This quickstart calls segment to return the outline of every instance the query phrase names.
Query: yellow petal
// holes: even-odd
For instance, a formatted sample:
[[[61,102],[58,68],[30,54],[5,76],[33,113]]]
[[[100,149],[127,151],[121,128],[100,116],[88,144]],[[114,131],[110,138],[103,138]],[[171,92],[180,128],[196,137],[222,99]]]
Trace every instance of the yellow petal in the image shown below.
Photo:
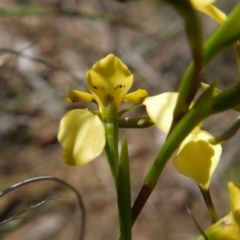
[[[93,102],[94,100],[92,95],[88,93],[83,92],[76,90],[69,90],[71,91],[67,94],[66,99],[67,101],[72,102]]]
[[[227,18],[226,14],[219,10],[219,9],[212,5],[210,4],[214,2],[213,0],[191,0],[191,2],[193,6],[195,9],[204,13],[212,18],[220,24],[224,22]]]
[[[199,8],[199,11],[201,11],[212,18],[213,19],[220,24],[222,24],[225,20],[226,22],[227,17],[225,13],[224,13],[214,6],[213,5],[209,5],[205,7],[200,10]]]
[[[110,54],[93,65],[92,69],[87,72],[87,82],[89,90],[92,94],[99,106],[101,111],[102,108],[106,107],[110,104],[113,104],[118,110],[123,100],[126,94],[131,87],[133,82],[133,76],[131,72],[127,67],[127,66],[122,63],[121,60],[112,54]]]
[[[216,223],[210,226],[205,232],[206,235],[209,240],[239,240],[240,238],[240,233],[239,235],[240,230],[236,222],[232,213],[231,211],[230,213],[221,219]],[[204,240],[206,239],[202,236],[198,238],[196,239],[198,240]]]
[[[213,3],[217,0],[190,0],[190,1],[195,8],[200,7],[202,7]]]
[[[240,185],[236,183],[232,182],[229,182],[228,185],[228,187],[230,195],[231,209],[236,222],[240,228]]]
[[[160,94],[152,97],[148,97],[144,99],[143,104],[144,105],[146,106],[146,110],[149,116],[154,123],[159,129],[165,133],[168,133],[170,129],[172,122],[173,118],[173,114],[176,104],[178,96],[178,92],[168,92],[166,93]],[[202,125],[202,123],[199,123],[196,127],[196,129],[199,129]],[[194,104],[193,101],[190,105],[190,108],[192,108]]]
[[[142,103],[146,106],[146,110],[148,114],[151,119],[160,130],[166,133],[168,133],[170,129],[173,118],[173,112],[177,101],[178,93],[169,92],[161,94],[151,97],[147,97]]]
[[[208,141],[212,135],[207,132],[200,129],[200,126],[196,126],[186,138],[184,139],[179,147],[179,151],[177,152],[181,151],[181,150],[188,142],[202,140]]]
[[[207,141],[213,136],[207,132],[201,130],[197,134],[197,131],[190,134],[189,135],[180,146],[179,152],[175,158],[173,159],[173,163],[177,170],[182,174],[188,177],[193,179],[199,185],[203,188],[208,189],[212,175],[217,166],[222,152],[222,148],[220,144],[216,145],[212,145]]]
[[[139,103],[143,101],[147,96],[148,98],[148,92],[146,90],[142,89],[139,89],[136,91],[126,95],[124,99],[124,102],[128,102]]]
[[[58,136],[58,140],[61,144],[64,149],[64,160],[66,164],[73,165],[82,165],[87,163],[97,157],[102,151],[104,147],[105,143],[105,132],[104,127],[99,117],[90,112],[88,109],[79,109],[70,111],[61,119]]]
[[[221,219],[216,223],[209,227],[205,232],[205,233],[208,238],[208,239],[215,240],[239,240],[240,238],[240,185],[236,183],[232,182],[228,182],[228,187],[230,196],[231,208],[231,212]],[[201,240],[206,239],[201,236],[201,237],[197,238],[197,240]]]

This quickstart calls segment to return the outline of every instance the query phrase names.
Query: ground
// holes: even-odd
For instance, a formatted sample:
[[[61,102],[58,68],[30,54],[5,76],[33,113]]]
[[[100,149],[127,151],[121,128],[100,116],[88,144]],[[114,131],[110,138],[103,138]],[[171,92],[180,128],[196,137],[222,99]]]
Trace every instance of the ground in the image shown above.
[[[65,165],[62,159],[63,150],[56,140],[60,118],[69,110],[75,108],[95,108],[91,105],[66,103],[65,96],[70,89],[88,90],[84,79],[86,72],[97,61],[112,52],[124,61],[134,74],[134,83],[132,89],[145,88],[152,96],[167,91],[177,91],[182,76],[191,58],[182,22],[176,13],[164,3],[157,5],[149,1],[134,1],[124,4],[111,0],[100,0],[84,1],[30,0],[23,3],[27,6],[59,8],[59,14],[38,14],[32,9],[30,14],[22,14],[14,13],[6,15],[0,12],[0,144],[0,168],[1,190],[32,177],[45,176],[55,176],[66,180],[78,189],[81,194],[87,214],[85,240],[111,240],[119,238],[118,222],[116,204],[117,200],[112,178],[104,154],[100,155],[96,160],[82,167],[73,167]],[[81,212],[78,207],[75,194],[56,182],[45,181],[28,185],[18,189],[0,199],[1,222],[23,211],[18,220],[12,220],[0,226],[1,239],[8,240],[54,240],[77,239],[81,222]],[[187,206],[203,229],[210,225],[209,217],[198,188],[195,183],[179,174],[173,166],[170,159],[154,191],[133,228],[133,240],[187,240],[194,239],[200,234],[186,208]],[[126,129],[120,131],[120,138],[127,136],[129,144],[132,196],[132,202],[136,197],[146,174],[157,154],[166,136],[154,127],[146,129]],[[223,144],[223,154],[217,170],[214,175],[211,186],[212,195],[219,217],[223,216],[230,210],[227,192],[227,181],[239,181],[240,155],[238,147],[240,136],[238,132],[231,140]],[[202,81],[208,83],[217,78],[219,88],[226,89],[238,81],[239,77],[233,49],[229,48],[209,65],[202,75]],[[215,136],[224,131],[237,117],[237,112],[229,111],[213,117],[204,122],[204,127]],[[205,39],[218,25],[206,16],[202,16]],[[238,1],[227,2],[222,0],[216,4],[228,14]],[[0,7],[23,6],[21,1],[13,0],[1,0]],[[144,114],[144,107],[133,114],[139,115]],[[25,55],[34,58],[29,61]],[[41,205],[30,208],[43,201]]]

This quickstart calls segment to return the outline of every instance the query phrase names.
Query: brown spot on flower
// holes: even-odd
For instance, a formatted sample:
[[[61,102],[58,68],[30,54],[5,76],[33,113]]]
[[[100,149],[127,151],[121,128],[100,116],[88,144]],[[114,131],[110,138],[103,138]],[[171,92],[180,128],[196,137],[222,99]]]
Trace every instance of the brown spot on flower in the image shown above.
[[[113,102],[114,96],[112,94],[108,93],[106,95],[106,101],[108,104]]]

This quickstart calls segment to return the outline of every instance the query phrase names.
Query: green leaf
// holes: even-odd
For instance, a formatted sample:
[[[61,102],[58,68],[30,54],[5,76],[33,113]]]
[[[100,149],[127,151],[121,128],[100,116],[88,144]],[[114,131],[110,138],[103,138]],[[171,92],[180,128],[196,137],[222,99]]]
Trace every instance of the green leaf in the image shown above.
[[[121,234],[121,240],[131,240],[131,229],[132,225],[131,212],[131,196],[130,181],[129,162],[128,149],[127,140],[125,136],[122,143],[122,147],[120,157],[118,181],[118,189],[117,187],[118,195],[118,200],[119,218]]]

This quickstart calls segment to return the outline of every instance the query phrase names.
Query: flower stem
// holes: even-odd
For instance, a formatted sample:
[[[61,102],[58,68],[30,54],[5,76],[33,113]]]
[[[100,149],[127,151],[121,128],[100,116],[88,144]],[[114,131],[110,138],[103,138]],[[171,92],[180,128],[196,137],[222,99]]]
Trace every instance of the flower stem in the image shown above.
[[[218,219],[215,208],[214,207],[211,197],[209,189],[203,189],[200,185],[199,187],[200,189],[204,199],[206,205],[208,209],[209,214],[211,219],[212,224],[216,223],[218,220]]]
[[[238,40],[239,41],[235,42],[234,46],[236,58],[237,63],[239,72],[240,74],[240,41]]]
[[[145,128],[153,126],[154,124],[150,118],[149,116],[142,116],[140,117],[130,117],[120,118],[118,122],[119,126],[119,128]]]
[[[118,203],[118,207],[119,223],[121,235],[120,240],[131,240],[131,194],[130,187],[129,164],[127,144],[126,138],[123,142],[121,154],[119,162],[118,149],[118,119],[113,117],[109,117],[102,120],[105,128],[106,136],[106,142],[105,149],[108,161],[111,169],[115,184],[117,195]]]
[[[118,178],[118,186],[117,190],[118,194],[118,203],[119,221],[121,233],[121,235],[120,239],[123,240],[131,240],[132,238],[132,234],[131,229],[132,225],[131,212],[131,198],[130,179],[129,164],[128,149],[127,140],[125,136],[122,143],[122,147],[120,157],[119,169]]]
[[[194,127],[197,126],[202,119],[207,116],[207,109],[202,110],[201,105],[208,101],[211,96],[211,92],[205,91],[199,99],[194,106],[182,119],[167,138],[165,142],[159,152],[154,162],[148,172],[146,176],[142,187],[133,205],[132,210],[132,225],[140,213],[144,205],[151,194],[168,160],[181,143],[185,137],[189,134]]]
[[[103,119],[103,123],[105,128],[106,138],[106,142],[105,149],[107,157],[108,162],[110,166],[113,177],[115,181],[115,186],[117,186],[118,166],[119,162],[118,151],[118,120],[113,118],[108,118],[110,119]]]
[[[154,188],[154,187],[144,184],[141,189],[138,195],[132,208],[132,226],[133,226],[135,222],[143,208],[147,200],[151,194]]]

